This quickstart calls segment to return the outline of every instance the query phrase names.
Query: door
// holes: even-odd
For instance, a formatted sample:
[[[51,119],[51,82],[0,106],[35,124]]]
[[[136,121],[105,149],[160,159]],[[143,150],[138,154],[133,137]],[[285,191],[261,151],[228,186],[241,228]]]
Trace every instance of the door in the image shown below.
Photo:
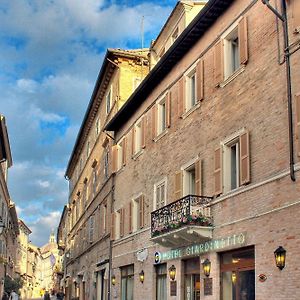
[[[189,259],[184,261],[184,300],[200,300],[200,260],[198,256],[197,258],[195,258]]]

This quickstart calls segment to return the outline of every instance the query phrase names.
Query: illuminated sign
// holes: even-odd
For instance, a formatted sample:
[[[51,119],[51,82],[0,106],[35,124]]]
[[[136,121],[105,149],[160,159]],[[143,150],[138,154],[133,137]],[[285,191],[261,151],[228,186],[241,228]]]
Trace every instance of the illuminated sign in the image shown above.
[[[243,245],[245,242],[245,237],[246,239],[244,232],[239,234],[235,234],[231,236],[224,238],[213,240],[198,244],[191,245],[183,248],[175,249],[165,252],[159,253],[161,252],[155,252],[155,263],[160,263],[158,262],[164,261],[182,258],[184,257],[195,256],[208,252],[212,252],[225,249],[226,248],[231,248]]]

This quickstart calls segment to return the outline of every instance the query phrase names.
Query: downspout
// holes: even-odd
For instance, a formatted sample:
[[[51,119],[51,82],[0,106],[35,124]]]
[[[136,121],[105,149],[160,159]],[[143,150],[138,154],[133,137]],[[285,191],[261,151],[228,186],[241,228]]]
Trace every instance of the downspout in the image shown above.
[[[285,0],[281,0],[281,4],[282,14],[279,13],[269,2],[269,0],[262,0],[262,3],[266,5],[276,16],[278,18],[282,21],[283,25],[284,49],[284,53],[286,65],[286,76],[287,86],[288,108],[288,114],[289,136],[289,147],[290,169],[290,177],[292,181],[296,180],[295,176],[294,163],[294,154],[293,125],[293,121],[292,98],[291,78],[290,55],[289,44],[288,27],[287,12],[286,8],[286,4]]]

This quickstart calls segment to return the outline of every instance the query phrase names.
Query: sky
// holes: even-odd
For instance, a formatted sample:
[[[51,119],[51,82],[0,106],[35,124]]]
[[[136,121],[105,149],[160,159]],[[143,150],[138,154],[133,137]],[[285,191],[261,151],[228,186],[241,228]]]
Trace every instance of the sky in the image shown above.
[[[149,46],[151,40],[155,38],[175,5],[177,0],[144,0],[20,0],[0,0],[0,111],[6,118],[13,160],[13,165],[9,170],[8,183],[11,199],[16,204],[18,216],[32,229],[30,240],[39,247],[48,241],[51,231],[57,228],[62,210],[68,199],[68,183],[64,178],[66,167],[80,126],[107,48],[119,48],[128,49],[141,47],[141,21],[144,15],[144,46]]]

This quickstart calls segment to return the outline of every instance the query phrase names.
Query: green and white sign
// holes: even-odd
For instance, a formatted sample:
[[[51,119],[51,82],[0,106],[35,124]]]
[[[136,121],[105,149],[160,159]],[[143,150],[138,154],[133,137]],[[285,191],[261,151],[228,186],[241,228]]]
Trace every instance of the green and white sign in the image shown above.
[[[225,238],[217,239],[198,244],[191,245],[186,247],[175,249],[165,252],[155,252],[155,263],[159,263],[165,261],[183,258],[185,257],[201,255],[201,254],[209,252],[214,252],[228,248],[234,248],[245,244],[246,235],[244,232],[239,234],[235,234],[231,236]]]

